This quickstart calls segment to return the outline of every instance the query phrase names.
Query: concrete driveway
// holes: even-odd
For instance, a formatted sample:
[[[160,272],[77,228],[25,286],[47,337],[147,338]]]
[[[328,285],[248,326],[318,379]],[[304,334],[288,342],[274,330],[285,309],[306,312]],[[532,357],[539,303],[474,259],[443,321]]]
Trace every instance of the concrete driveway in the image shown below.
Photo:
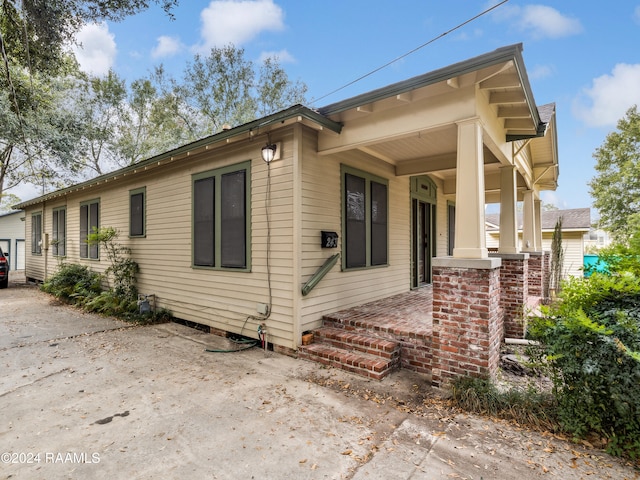
[[[14,285],[0,292],[0,365],[2,369],[0,389],[0,478],[49,479],[291,479],[519,479],[640,478],[632,467],[601,452],[495,421],[454,413],[429,390],[427,379],[400,371],[380,383],[255,348],[235,353],[210,353],[204,349],[228,350],[233,346],[227,340],[179,325],[134,326],[112,319],[87,314],[57,303],[34,287]]]

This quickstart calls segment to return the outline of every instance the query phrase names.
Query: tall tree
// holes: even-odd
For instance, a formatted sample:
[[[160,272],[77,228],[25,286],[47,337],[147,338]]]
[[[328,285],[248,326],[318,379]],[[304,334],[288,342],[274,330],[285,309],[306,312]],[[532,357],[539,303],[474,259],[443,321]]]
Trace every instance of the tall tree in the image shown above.
[[[65,57],[65,48],[74,42],[74,36],[84,24],[105,21],[118,21],[149,8],[151,4],[160,5],[170,16],[172,8],[178,4],[178,0],[1,0],[0,5],[0,37],[9,63],[26,66],[33,71],[57,73],[61,59]]]
[[[0,195],[3,188],[3,179],[10,179],[9,187],[23,180],[42,185],[44,189],[106,173],[116,168],[123,167],[197,139],[219,132],[225,124],[236,126],[297,103],[303,103],[307,87],[301,82],[291,82],[275,58],[261,64],[258,82],[256,65],[245,58],[244,50],[231,46],[211,50],[207,56],[196,55],[178,80],[159,66],[150,77],[136,80],[129,85],[113,71],[102,77],[93,77],[80,73],[73,59],[68,59],[64,77],[37,72],[30,76],[25,68],[13,67],[11,76],[19,80],[13,94],[10,89],[0,91],[0,120],[11,126],[0,133]],[[40,97],[32,99],[36,91]]]
[[[87,175],[103,174],[118,165],[111,147],[117,132],[117,124],[124,111],[127,94],[126,82],[114,72],[110,70],[104,77],[80,76],[77,81],[78,96],[70,102],[69,112],[82,126],[84,133],[81,140],[81,149],[85,167],[88,171]]]
[[[595,199],[593,204],[600,214],[600,226],[611,233],[614,238],[620,241],[625,241],[640,225],[640,114],[636,105],[627,111],[625,116],[617,122],[617,130],[609,134],[601,146],[594,153],[596,174],[589,184],[591,196]]]
[[[243,49],[231,45],[221,48],[212,48],[208,56],[195,55],[193,62],[189,63],[185,71],[181,88],[184,97],[190,106],[201,114],[204,118],[205,123],[204,127],[209,133],[219,131],[224,124],[237,125],[255,119],[256,115],[256,109],[255,100],[251,94],[254,83],[254,74],[253,64],[245,58]]]
[[[307,87],[303,82],[292,82],[276,58],[267,58],[258,66],[245,58],[245,51],[231,44],[221,48],[212,48],[207,56],[196,55],[193,61],[187,65],[181,82],[174,81],[174,94],[184,102],[183,109],[191,112],[192,118],[199,119],[193,130],[200,137],[217,132],[225,125],[236,126],[285,108],[297,103],[304,103]]]
[[[265,59],[261,67],[259,80],[256,93],[257,109],[258,116],[264,116],[286,108],[296,104],[301,104],[305,102],[305,96],[308,89],[306,85],[300,81],[292,82],[286,73],[279,63],[277,58],[270,57]]]
[[[77,125],[65,116],[58,100],[60,92],[69,86],[63,86],[65,77],[78,68],[77,64],[67,52],[67,46],[74,42],[75,35],[84,24],[108,20],[117,21],[146,9],[152,4],[158,4],[169,14],[179,0],[0,0],[0,124],[3,128],[0,132],[0,203],[5,189],[27,180],[44,186],[77,171],[75,156],[70,154],[75,148],[79,134]]]
[[[74,164],[76,147],[81,132],[78,124],[69,117],[63,106],[69,86],[67,78],[48,78],[37,75],[30,76],[25,71],[18,68],[12,68],[12,90],[0,90],[0,179],[0,200],[5,190],[26,182],[44,187],[65,182],[76,168]]]

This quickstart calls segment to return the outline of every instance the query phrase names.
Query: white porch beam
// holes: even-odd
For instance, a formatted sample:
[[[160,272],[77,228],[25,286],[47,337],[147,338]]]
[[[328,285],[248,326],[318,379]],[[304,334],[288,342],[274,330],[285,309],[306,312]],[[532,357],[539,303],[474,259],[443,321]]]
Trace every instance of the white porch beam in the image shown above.
[[[505,166],[500,168],[501,185],[500,190],[500,235],[498,252],[508,254],[519,253],[518,242],[517,209],[516,168],[513,166]]]
[[[440,128],[454,123],[462,119],[476,116],[474,89],[457,89],[437,97],[408,103],[401,108],[394,108],[379,112],[375,108],[373,113],[350,120],[344,127],[340,135],[334,136],[324,135],[318,137],[318,154],[327,155],[386,141],[426,130]]]
[[[535,205],[534,190],[528,190],[524,192],[523,205],[523,224],[522,251],[527,252],[537,252],[536,240],[536,236],[535,232],[539,225],[536,225],[535,220],[536,217],[535,212]]]
[[[483,130],[478,118],[458,123],[458,130],[456,180],[456,205],[454,258],[462,258],[477,259],[488,258],[485,235],[485,196],[483,146]]]
[[[537,198],[534,202],[534,219],[536,228],[534,234],[535,232],[535,243],[536,251],[542,252],[542,238],[541,215],[541,206],[542,202]]]
[[[416,175],[441,171],[446,170],[452,170],[456,168],[457,160],[457,155],[454,153],[450,154],[446,154],[424,158],[405,161],[397,165],[395,169],[397,176]]]

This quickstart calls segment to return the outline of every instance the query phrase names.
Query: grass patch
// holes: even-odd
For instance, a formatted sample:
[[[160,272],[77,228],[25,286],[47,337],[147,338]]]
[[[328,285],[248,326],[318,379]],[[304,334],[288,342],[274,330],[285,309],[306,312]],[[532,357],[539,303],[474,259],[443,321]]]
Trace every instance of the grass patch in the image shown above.
[[[557,418],[557,405],[552,394],[540,392],[532,386],[525,388],[511,388],[505,391],[499,390],[490,380],[468,377],[462,377],[455,380],[452,386],[452,400],[457,407],[469,412],[495,417],[540,430],[554,432],[561,431]]]

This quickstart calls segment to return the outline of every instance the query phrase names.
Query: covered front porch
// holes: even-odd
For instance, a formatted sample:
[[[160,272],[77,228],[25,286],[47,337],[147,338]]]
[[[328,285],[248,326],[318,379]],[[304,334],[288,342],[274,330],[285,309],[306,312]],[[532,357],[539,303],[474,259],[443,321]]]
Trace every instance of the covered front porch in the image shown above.
[[[400,303],[418,295],[426,283],[433,301],[430,309],[396,308],[410,319],[417,315],[424,319],[415,329],[426,334],[417,348],[423,352],[414,369],[428,371],[435,385],[440,386],[461,375],[491,377],[497,372],[500,344],[505,336],[523,336],[523,312],[533,298],[543,298],[545,273],[548,263],[542,248],[540,191],[556,189],[558,170],[554,104],[536,106],[522,57],[522,45],[514,45],[320,109],[320,113],[344,126],[339,134],[318,135],[318,155],[330,157],[357,153],[367,156],[372,164],[383,162],[395,176],[409,179],[410,188],[405,201],[410,202],[411,272],[410,292],[394,299]],[[485,208],[488,203],[500,203],[500,241],[497,252],[490,254],[486,246]],[[523,213],[523,238],[518,240],[517,211],[520,203]],[[395,365],[411,368],[411,355],[400,355]],[[427,324],[431,331],[426,340]],[[409,328],[399,342],[411,332]]]

